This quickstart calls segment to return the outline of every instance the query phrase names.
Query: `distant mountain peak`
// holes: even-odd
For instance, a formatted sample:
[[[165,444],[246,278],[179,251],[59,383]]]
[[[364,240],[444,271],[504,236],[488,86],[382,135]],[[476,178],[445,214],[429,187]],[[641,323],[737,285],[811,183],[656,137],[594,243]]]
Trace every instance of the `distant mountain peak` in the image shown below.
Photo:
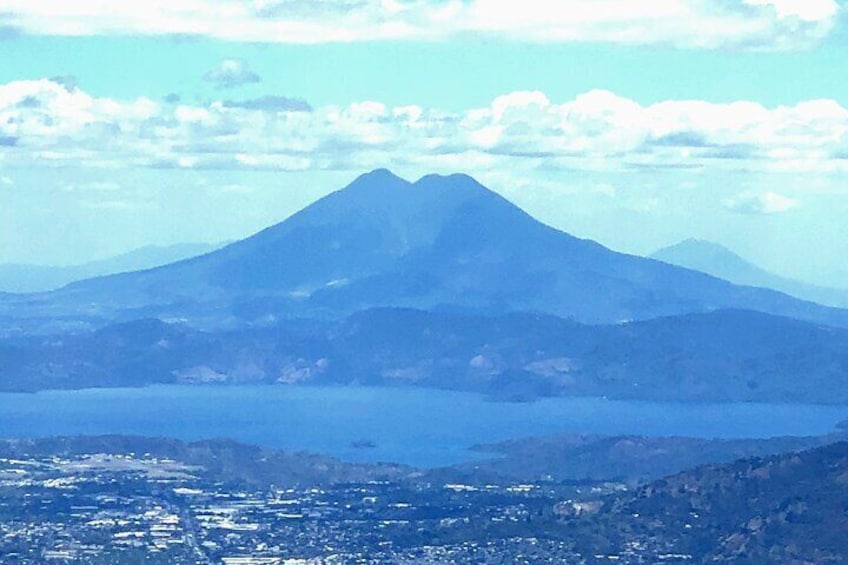
[[[417,185],[424,185],[438,183],[445,183],[457,185],[471,185],[482,186],[476,179],[469,175],[464,173],[439,174],[433,173],[422,176],[414,183]]]
[[[699,271],[742,285],[774,289],[799,298],[833,306],[844,307],[848,304],[848,294],[841,290],[824,288],[811,285],[774,274],[750,262],[731,250],[715,242],[694,238],[688,238],[676,244],[660,249],[648,257],[671,264]]]
[[[494,195],[495,193],[483,185],[470,175],[463,173],[437,174],[426,174],[413,183],[397,175],[387,168],[378,168],[359,176],[345,188],[343,192],[352,192],[361,195],[367,193],[390,196],[395,194],[398,189],[414,188],[420,195],[434,197],[453,195],[473,196],[487,194]]]
[[[731,268],[749,271],[759,270],[759,268],[747,261],[739,255],[719,243],[707,240],[695,238],[688,238],[677,243],[661,249],[650,255],[650,257],[670,263],[702,271],[725,278],[727,274],[716,272]],[[708,265],[702,262],[710,262]]]
[[[719,252],[738,257],[739,255],[723,245],[716,242],[704,239],[694,238],[688,238],[670,247],[673,248],[694,248],[708,250],[715,252]]]
[[[699,249],[704,249],[721,250],[729,253],[733,253],[728,248],[716,242],[710,240],[692,237],[690,237],[676,243],[668,246],[662,249],[694,248]]]
[[[442,191],[461,191],[479,193],[493,193],[491,191],[470,175],[464,173],[432,174],[424,175],[413,183],[397,175],[387,168],[379,168],[362,174],[347,186],[348,190],[360,191],[369,190],[381,190],[385,191],[412,187],[427,191],[431,190]]]
[[[403,226],[401,231],[410,232],[431,231],[427,226],[444,224],[462,206],[472,202],[496,202],[509,208],[516,208],[467,174],[457,173],[445,175],[428,174],[412,183],[383,167],[361,175],[343,189],[330,194],[317,206],[310,206],[303,211],[313,218],[320,217],[327,218],[328,212],[335,217],[358,217],[371,222],[382,231],[388,223],[398,227]]]
[[[397,175],[387,168],[378,168],[359,176],[360,179],[378,180],[383,181],[389,180],[394,182],[399,181],[405,183],[409,182],[398,175]]]
[[[410,182],[395,174],[387,168],[379,168],[363,174],[356,178],[353,182],[348,185],[347,189],[356,189],[360,188],[369,189],[391,189],[410,186]]]

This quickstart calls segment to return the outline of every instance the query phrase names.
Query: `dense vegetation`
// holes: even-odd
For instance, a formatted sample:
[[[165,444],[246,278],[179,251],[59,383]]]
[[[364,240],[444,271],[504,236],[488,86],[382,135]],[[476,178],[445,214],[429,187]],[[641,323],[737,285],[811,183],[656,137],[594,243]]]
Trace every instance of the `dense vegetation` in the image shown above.
[[[607,326],[589,326],[551,316],[527,314],[486,315],[399,309],[377,309],[358,313],[341,322],[299,320],[277,322],[268,327],[208,332],[158,320],[141,320],[108,326],[96,331],[60,336],[35,336],[0,339],[0,390],[30,390],[100,386],[137,386],[155,383],[241,383],[414,385],[483,392],[499,400],[529,400],[548,395],[580,395],[659,400],[795,402],[839,404],[848,402],[848,331],[747,311],[719,311]]]

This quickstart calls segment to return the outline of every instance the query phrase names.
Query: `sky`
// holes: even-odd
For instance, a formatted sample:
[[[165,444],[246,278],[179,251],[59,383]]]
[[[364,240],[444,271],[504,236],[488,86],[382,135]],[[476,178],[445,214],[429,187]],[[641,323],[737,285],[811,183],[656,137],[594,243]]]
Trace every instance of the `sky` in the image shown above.
[[[825,285],[848,287],[848,79],[848,6],[838,0],[522,0],[152,0],[118,3],[105,0],[0,0],[0,262],[72,264],[109,256],[149,244],[236,240],[277,222],[370,169],[386,167],[411,180],[429,173],[466,172],[552,226],[625,252],[643,254],[690,237],[717,241],[770,270]]]

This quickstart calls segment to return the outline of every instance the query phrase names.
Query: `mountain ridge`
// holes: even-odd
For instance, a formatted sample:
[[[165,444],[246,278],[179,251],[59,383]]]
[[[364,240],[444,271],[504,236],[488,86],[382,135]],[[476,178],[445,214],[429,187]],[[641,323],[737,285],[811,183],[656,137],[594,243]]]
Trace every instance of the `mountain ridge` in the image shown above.
[[[340,322],[308,320],[280,321],[266,327],[208,332],[183,324],[144,319],[107,326],[93,332],[55,337],[39,336],[0,338],[0,391],[146,386],[152,384],[192,384],[337,385],[410,386],[483,393],[493,400],[531,401],[548,396],[606,397],[612,399],[687,402],[749,402],[848,405],[848,330],[742,310],[726,310],[604,326],[586,325],[548,315],[518,313],[490,316],[475,314],[389,308],[360,311]]]
[[[363,175],[344,188],[322,198],[283,221],[214,252],[150,270],[81,281],[33,300],[19,300],[28,310],[44,317],[85,313],[92,324],[147,317],[186,320],[200,327],[232,327],[270,319],[300,317],[341,319],[358,310],[377,307],[457,308],[486,313],[521,311],[549,313],[587,323],[610,323],[729,308],[744,308],[834,325],[848,326],[848,311],[824,307],[769,290],[738,286],[706,274],[615,251],[548,226],[467,175],[427,175],[411,183],[383,168]],[[15,304],[7,302],[2,314],[15,318]]]
[[[171,245],[148,245],[114,256],[75,265],[57,266],[17,263],[8,263],[0,264],[0,292],[23,293],[48,292],[80,280],[153,268],[210,252],[220,248],[222,244],[196,243],[182,243]]]

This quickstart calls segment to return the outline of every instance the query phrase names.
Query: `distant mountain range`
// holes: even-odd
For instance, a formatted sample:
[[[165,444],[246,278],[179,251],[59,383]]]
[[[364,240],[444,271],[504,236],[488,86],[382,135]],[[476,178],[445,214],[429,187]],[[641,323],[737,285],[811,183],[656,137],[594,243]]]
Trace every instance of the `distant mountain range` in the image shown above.
[[[838,326],[848,326],[848,311],[805,302],[771,290],[734,285],[718,278],[658,261],[614,252],[592,241],[580,239],[542,224],[466,175],[426,176],[413,183],[380,169],[359,177],[351,185],[322,199],[288,219],[253,236],[210,253],[154,269],[86,280],[37,298],[8,298],[0,303],[0,317],[20,323],[20,317],[94,325],[146,317],[186,320],[191,325],[208,329],[270,323],[278,319],[299,317],[341,319],[357,311],[375,307],[402,307],[496,314],[519,311],[545,313],[586,323],[611,323],[731,308],[741,308]]]
[[[51,293],[0,295],[0,391],[143,385],[154,383],[364,383],[378,385],[411,385],[477,391],[498,399],[522,401],[550,395],[581,395],[654,400],[848,403],[848,311],[804,301],[770,289],[736,285],[711,275],[648,258],[622,254],[546,226],[465,175],[427,176],[413,183],[379,169],[256,235],[204,254],[154,268],[77,281]]]
[[[185,243],[166,246],[147,246],[109,258],[71,266],[50,266],[23,264],[0,264],[0,292],[21,293],[43,292],[58,289],[74,281],[126,272],[143,270],[161,266],[188,258],[201,255],[220,248],[223,244]]]
[[[689,239],[659,250],[650,255],[651,258],[675,265],[703,272],[727,280],[736,284],[773,289],[802,299],[840,308],[848,307],[848,290],[821,287],[773,274],[759,267],[719,244],[697,239]]]
[[[23,391],[57,388],[141,386],[155,383],[208,384],[364,384],[378,386],[416,386],[479,392],[497,400],[530,401],[547,396],[585,396],[662,401],[729,401],[790,403],[848,404],[848,331],[744,310],[685,315],[624,324],[590,326],[550,316],[515,314],[493,316],[396,309],[377,309],[359,312],[342,321],[287,320],[268,327],[209,332],[156,320],[138,320],[75,335],[12,337],[0,340],[0,390]]]

